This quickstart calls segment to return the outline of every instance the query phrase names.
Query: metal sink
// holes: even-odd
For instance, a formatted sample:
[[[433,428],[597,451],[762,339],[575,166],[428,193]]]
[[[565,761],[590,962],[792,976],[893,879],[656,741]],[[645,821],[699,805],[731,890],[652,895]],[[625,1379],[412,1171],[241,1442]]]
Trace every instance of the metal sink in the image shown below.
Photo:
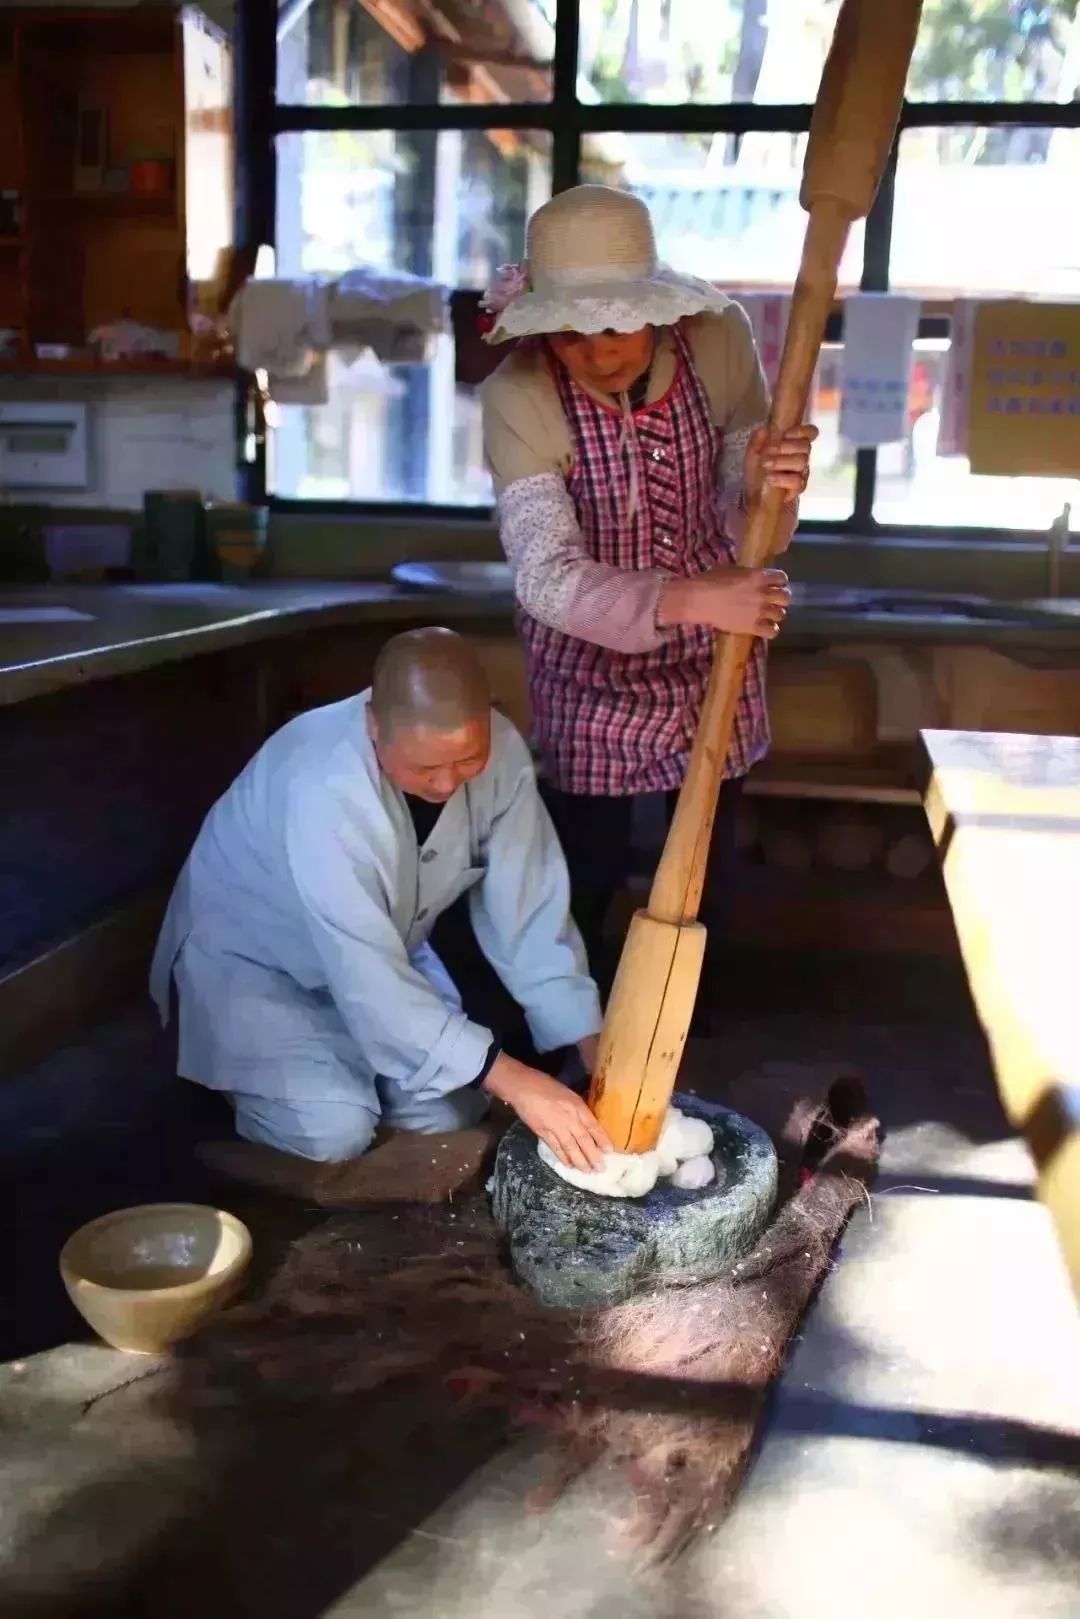
[[[509,600],[513,595],[511,567],[506,562],[464,561],[405,562],[394,566],[391,571],[391,578],[405,589],[428,592],[504,597]]]
[[[1003,624],[1041,624],[1059,622],[1062,616],[1053,602],[1039,603],[995,600],[981,596],[898,590],[812,586],[795,584],[793,588],[793,605],[822,613],[859,617],[883,616],[913,620],[938,620],[945,619]]]
[[[856,618],[884,617],[914,621],[958,621],[1013,625],[1061,624],[1077,614],[1074,603],[1001,601],[975,595],[934,593],[927,591],[817,585],[796,582],[793,586],[793,606],[804,611]],[[431,593],[494,597],[510,601],[513,595],[511,569],[507,563],[492,561],[418,561],[398,564],[391,571],[393,580],[405,589]]]

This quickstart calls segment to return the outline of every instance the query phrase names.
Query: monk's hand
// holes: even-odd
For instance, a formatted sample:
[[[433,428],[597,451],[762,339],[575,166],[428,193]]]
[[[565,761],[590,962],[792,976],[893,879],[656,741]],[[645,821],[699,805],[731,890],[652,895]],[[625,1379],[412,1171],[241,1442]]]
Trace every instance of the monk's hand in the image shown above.
[[[678,578],[667,581],[661,589],[658,621],[662,626],[683,623],[703,624],[719,631],[773,639],[778,635],[791,600],[787,575],[777,568],[749,569],[735,564],[724,564],[692,578]]]
[[[767,485],[784,491],[786,504],[792,504],[806,489],[809,477],[811,446],[818,436],[818,429],[805,422],[781,435],[776,435],[766,426],[759,427],[751,436],[744,458],[744,489],[747,506],[755,505]]]
[[[507,1104],[539,1139],[544,1141],[564,1164],[578,1170],[588,1172],[602,1167],[604,1153],[612,1150],[612,1144],[582,1098],[558,1081],[503,1054],[496,1059],[485,1081],[486,1090]]]

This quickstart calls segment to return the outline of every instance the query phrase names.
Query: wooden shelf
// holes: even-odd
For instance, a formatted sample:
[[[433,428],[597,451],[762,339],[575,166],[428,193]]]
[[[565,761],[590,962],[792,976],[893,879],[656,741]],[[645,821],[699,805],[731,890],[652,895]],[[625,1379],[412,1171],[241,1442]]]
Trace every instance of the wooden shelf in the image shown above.
[[[0,372],[9,375],[65,375],[230,376],[232,365],[163,359],[103,364],[81,349],[78,357],[55,361],[35,359],[31,338],[87,344],[88,334],[123,317],[164,333],[185,330],[192,307],[207,315],[220,309],[233,245],[230,219],[220,210],[187,209],[188,197],[227,190],[232,170],[231,72],[229,42],[195,7],[155,5],[16,8],[0,15],[0,140],[4,188],[19,192],[20,215],[4,218],[19,234],[0,239],[0,328],[18,328],[25,339],[21,356],[0,360]],[[170,164],[163,192],[144,196],[130,186],[144,177],[131,165],[154,158]],[[105,187],[111,164],[125,164],[125,190]],[[87,121],[100,112],[101,128]]]
[[[168,376],[200,378],[226,378],[236,375],[236,366],[230,361],[197,362],[185,359],[135,359],[109,362],[82,357],[67,359],[0,359],[0,375],[136,376]]]
[[[73,192],[67,193],[47,193],[36,199],[37,205],[43,208],[85,207],[102,213],[136,217],[143,214],[153,218],[176,213],[177,197],[175,191],[153,196],[141,196],[126,192]]]
[[[922,799],[909,750],[882,748],[865,760],[833,760],[772,756],[761,763],[747,779],[746,789],[749,795],[760,798],[805,799],[826,801],[921,806]]]

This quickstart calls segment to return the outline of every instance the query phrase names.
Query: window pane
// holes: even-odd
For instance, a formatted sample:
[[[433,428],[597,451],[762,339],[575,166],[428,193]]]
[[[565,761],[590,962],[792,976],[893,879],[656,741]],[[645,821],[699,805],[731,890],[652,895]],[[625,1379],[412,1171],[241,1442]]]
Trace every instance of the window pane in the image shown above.
[[[910,434],[905,442],[878,449],[874,515],[877,520],[894,524],[1002,528],[1047,528],[1066,502],[1080,503],[1080,484],[1063,479],[972,476],[966,458],[938,456],[937,445],[943,384],[948,357],[948,340],[924,340],[915,343],[915,364],[909,401]]]
[[[814,101],[840,0],[706,0],[581,0],[580,70],[593,98],[605,102],[663,103],[710,102],[808,103]]]
[[[342,273],[357,265],[429,275],[447,287],[485,285],[498,264],[520,255],[527,216],[550,195],[549,140],[543,133],[506,131],[419,133],[381,131],[289,134],[278,139],[277,265],[280,274]],[[284,406],[271,448],[270,486],[276,493],[291,497],[477,504],[490,499],[490,485],[483,468],[477,391],[455,386],[452,338],[437,341],[432,359],[424,365],[383,367],[368,354],[350,364],[344,356],[330,356],[330,403],[317,407]]]
[[[483,8],[456,0],[440,0],[438,7],[393,4],[378,8],[382,22],[357,0],[278,0],[277,98],[280,103],[317,105],[430,104],[442,101],[526,102],[550,100],[556,0],[509,0]]]
[[[432,362],[426,367],[383,367],[368,355],[350,365],[334,354],[330,358],[330,403],[317,409],[285,406],[270,446],[270,488],[279,495],[293,498],[370,501],[414,501],[441,504],[484,505],[493,499],[492,485],[483,464],[479,390],[454,385],[452,339],[440,339]],[[802,518],[834,522],[849,518],[854,506],[855,452],[839,435],[841,346],[824,347],[814,386],[810,415],[821,435],[814,448],[811,480],[800,506]]]
[[[277,261],[280,275],[343,271],[359,264],[432,276],[447,286],[485,287],[498,264],[521,255],[527,217],[550,196],[550,141],[546,132],[506,130],[421,132],[383,131],[296,132],[278,138]]]
[[[925,0],[907,91],[911,100],[1069,101],[1076,95],[1080,77],[1080,14],[1074,0],[955,0]]]
[[[583,142],[582,178],[628,189],[643,198],[652,213],[661,258],[675,269],[726,285],[790,289],[798,269],[807,217],[797,201],[807,136],[778,133],[751,133],[740,138],[720,133],[711,135],[598,135]],[[861,275],[864,226],[861,220],[852,230],[841,269],[840,285],[857,286]]]
[[[891,278],[894,289],[918,291],[927,296],[985,292],[1060,297],[1080,297],[1080,130],[1016,127],[959,127],[910,129],[901,136],[895,194]]]
[[[822,348],[813,386],[809,414],[820,435],[814,446],[809,485],[800,502],[800,518],[836,522],[851,517],[854,505],[855,475],[855,451],[839,434],[841,387],[842,345],[827,345]]]

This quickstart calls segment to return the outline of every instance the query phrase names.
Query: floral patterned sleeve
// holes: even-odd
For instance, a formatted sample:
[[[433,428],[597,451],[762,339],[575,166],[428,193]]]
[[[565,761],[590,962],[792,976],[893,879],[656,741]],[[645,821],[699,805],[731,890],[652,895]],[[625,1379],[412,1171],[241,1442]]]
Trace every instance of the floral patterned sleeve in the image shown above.
[[[660,629],[657,622],[660,591],[668,575],[657,569],[631,571],[596,561],[587,552],[572,501],[561,473],[547,472],[516,480],[501,492],[497,506],[501,542],[513,570],[516,600],[537,621],[573,636],[626,653],[649,652],[660,646],[673,631]]]
[[[483,389],[484,452],[495,484],[500,540],[513,572],[516,599],[529,615],[551,628],[623,653],[652,652],[675,632],[656,625],[660,592],[667,575],[659,570],[630,571],[594,560],[587,550],[565,480],[572,454],[569,430],[556,392],[541,367],[532,365],[526,357],[516,357],[489,378]]]

